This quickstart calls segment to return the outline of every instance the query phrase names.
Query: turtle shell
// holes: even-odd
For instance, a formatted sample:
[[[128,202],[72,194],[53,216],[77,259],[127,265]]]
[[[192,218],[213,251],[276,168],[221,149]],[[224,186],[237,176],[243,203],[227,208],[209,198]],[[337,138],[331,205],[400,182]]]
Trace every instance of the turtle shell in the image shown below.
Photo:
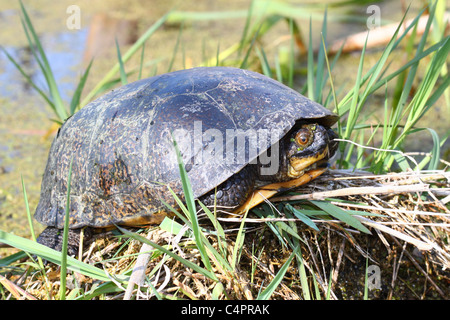
[[[34,217],[44,225],[62,228],[67,198],[69,167],[72,161],[70,204],[70,228],[77,228],[85,226],[104,227],[114,224],[139,224],[141,218],[151,217],[166,208],[161,199],[173,205],[173,198],[167,187],[182,196],[182,188],[173,140],[177,142],[195,197],[200,197],[239,171],[287,133],[298,120],[313,120],[328,127],[336,122],[337,116],[284,85],[258,73],[230,67],[202,67],[168,73],[131,83],[108,93],[87,105],[67,120],[60,129],[52,144],[42,183],[40,200]]]

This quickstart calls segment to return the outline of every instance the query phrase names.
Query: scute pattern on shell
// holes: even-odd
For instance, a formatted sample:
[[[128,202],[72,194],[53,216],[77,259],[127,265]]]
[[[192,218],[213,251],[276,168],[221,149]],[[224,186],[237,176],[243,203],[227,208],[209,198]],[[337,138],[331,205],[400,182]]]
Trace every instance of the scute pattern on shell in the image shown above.
[[[197,125],[201,122],[203,134],[207,129],[217,129],[225,135],[226,129],[256,130],[261,129],[278,130],[280,137],[292,128],[297,119],[316,119],[326,125],[332,125],[337,118],[329,111],[280,83],[254,72],[233,68],[215,67],[211,68],[197,68],[174,72],[138,81],[112,91],[89,104],[66,121],[53,141],[42,183],[41,198],[34,217],[43,224],[63,228],[69,165],[73,160],[72,171],[70,221],[71,229],[86,226],[103,227],[115,224],[133,224],[150,220],[166,209],[160,199],[174,205],[168,186],[182,197],[182,189],[173,144],[170,138],[173,131],[180,129],[193,135]],[[246,163],[225,163],[222,157],[210,156],[207,161],[192,161],[194,156],[210,152],[207,143],[191,145],[188,141],[177,141],[196,197],[203,195],[243,168],[250,161],[248,152],[250,145],[246,149]]]

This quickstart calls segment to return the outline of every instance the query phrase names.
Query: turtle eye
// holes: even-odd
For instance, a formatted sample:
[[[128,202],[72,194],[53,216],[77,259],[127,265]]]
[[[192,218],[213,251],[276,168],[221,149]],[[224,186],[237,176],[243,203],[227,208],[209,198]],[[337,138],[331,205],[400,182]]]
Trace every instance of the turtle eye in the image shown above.
[[[303,148],[309,145],[311,137],[311,133],[309,130],[305,129],[302,129],[298,131],[295,137],[296,142],[299,146]]]

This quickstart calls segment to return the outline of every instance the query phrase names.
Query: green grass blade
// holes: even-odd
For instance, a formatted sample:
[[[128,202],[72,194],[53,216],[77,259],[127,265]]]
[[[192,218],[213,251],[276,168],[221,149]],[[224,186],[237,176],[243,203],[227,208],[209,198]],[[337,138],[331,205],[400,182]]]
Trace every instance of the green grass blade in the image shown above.
[[[405,128],[412,128],[417,121],[421,119],[423,115],[431,106],[427,105],[427,102],[432,93],[434,86],[438,79],[443,66],[446,64],[448,57],[450,53],[450,38],[446,38],[448,39],[443,43],[442,47],[437,50],[421,83],[415,95],[410,104],[411,106],[411,111],[408,118]]]
[[[278,55],[276,55],[275,58],[275,69],[277,77],[277,80],[282,83],[283,83],[283,78],[281,66]]]
[[[327,67],[328,73],[325,74],[324,81],[324,86],[329,77],[330,79],[330,84],[333,85],[332,77],[332,73],[331,72],[334,68],[337,63],[338,62],[343,50],[345,43],[344,41],[340,48],[334,56],[333,60],[330,65],[328,55],[329,54],[325,54],[325,60],[327,64]],[[338,108],[338,104],[336,99],[336,95],[337,96],[335,91],[334,86],[332,86],[332,90],[328,95],[328,96],[323,102],[323,106],[327,108],[328,108],[331,97],[333,97],[335,101],[335,109],[336,109],[335,113],[340,114]],[[337,89],[337,93],[342,92],[344,89],[344,85],[343,83],[341,89]],[[325,49],[326,47],[325,42],[323,37],[321,37],[322,39],[322,45]],[[340,126],[340,120],[337,125]],[[341,132],[340,129],[339,132]]]
[[[435,102],[436,96],[432,92],[437,81],[440,75],[441,68],[445,65],[447,59],[450,52],[450,42],[448,37],[436,51],[428,67],[428,69],[415,94],[411,101],[405,110],[404,113],[408,112],[408,116],[402,131],[397,135],[390,136],[389,138],[391,142],[390,147],[397,150],[401,145],[406,137],[414,127],[416,124],[433,105],[427,104],[431,96]],[[379,159],[385,160],[387,152],[380,152]],[[444,92],[445,90],[438,88],[440,93]],[[382,146],[383,148],[387,148],[387,146]],[[446,83],[449,84],[448,80]]]
[[[440,159],[440,144],[439,137],[435,130],[431,129],[432,128],[427,128],[431,135],[433,140],[433,147],[431,151],[431,159],[428,168],[428,170],[437,170],[438,168],[439,163]]]
[[[245,56],[240,65],[241,70],[242,69],[246,69],[248,66],[248,61],[250,54],[251,50],[253,49],[254,45],[259,33],[262,26],[262,23],[259,28],[255,33],[247,50]]]
[[[30,211],[28,199],[26,190],[23,178],[21,175],[22,190],[24,198],[25,205],[28,221],[31,235],[33,240],[36,241],[36,237],[34,227],[32,221],[32,216]]]
[[[236,270],[237,264],[239,262],[242,251],[243,244],[245,236],[245,229],[244,231],[245,220],[247,216],[248,211],[247,211],[242,219],[236,239],[232,255],[231,264],[232,270]]]
[[[100,284],[94,283],[91,289],[83,294],[78,296],[75,300],[92,300],[98,297],[104,296],[105,295],[109,293],[118,293],[123,292],[123,290],[117,286],[117,285],[110,281],[108,282],[102,283]]]
[[[182,210],[185,215],[184,217],[181,213],[176,210],[176,209],[161,198],[160,199],[161,202],[172,212],[179,218],[187,225],[192,229],[192,224],[188,218],[186,217],[189,217],[189,213],[187,208],[185,206],[182,201],[170,187],[168,187],[168,189],[172,196],[175,200],[180,209]]]
[[[303,259],[299,248],[299,254],[296,254],[299,275],[303,296],[304,300],[311,300],[311,294],[309,288],[306,270]]]
[[[301,251],[300,241],[300,237],[289,237],[289,235],[285,235],[285,237],[288,241],[290,246],[295,254],[296,259],[297,263],[297,268],[300,280],[301,288],[303,295],[304,300],[311,300],[311,296],[310,289],[308,283],[308,279]],[[298,236],[298,231],[296,223],[290,220],[289,225]],[[292,218],[292,215],[285,211],[286,217],[288,218]]]
[[[316,80],[314,96],[314,101],[318,102],[318,103],[322,104],[322,94],[324,85],[323,81],[324,73],[324,67],[326,51],[326,47],[322,46],[319,46],[319,50],[317,60]],[[322,29],[322,36],[326,42],[327,36],[327,9],[325,9],[323,20]]]
[[[221,282],[217,282],[212,291],[211,296],[212,300],[218,300],[220,295],[225,292],[225,289],[222,283]]]
[[[188,268],[190,268],[199,273],[213,280],[218,280],[215,274],[193,263],[192,262],[181,257],[169,250],[157,244],[152,242],[144,237],[132,232],[118,226],[116,227],[127,236],[134,239],[147,244],[171,257],[180,262]]]
[[[397,77],[401,73],[405,70],[416,64],[421,60],[433,53],[439,50],[442,46],[448,39],[447,38],[431,46],[418,55],[417,55],[411,60],[406,63],[401,67],[396,70],[387,76],[382,78],[376,83],[371,87],[370,94],[377,90],[387,82]],[[368,77],[371,73],[370,70],[363,78],[361,81],[364,83],[367,81]]]
[[[353,227],[358,230],[368,234],[371,232],[364,226],[361,223],[358,219],[349,214],[344,210],[330,203],[322,201],[311,200],[310,202],[329,214],[339,220]]]
[[[23,177],[21,175],[22,188],[24,199],[25,206],[26,208],[27,218],[31,235],[32,239],[36,242],[36,237],[34,228],[33,224],[32,215],[30,211],[28,199]],[[38,261],[39,267],[40,267],[42,271],[44,269],[44,265],[42,259],[38,255]]]
[[[294,39],[294,20],[292,18],[288,19],[288,20],[290,36],[289,55],[289,60],[288,58],[289,63],[288,68],[288,86],[292,88],[293,86],[294,77],[295,61]]]
[[[312,276],[314,289],[315,295],[316,300],[321,300],[321,297],[319,285],[316,278],[316,276],[313,272]]]
[[[406,28],[405,32],[401,36],[397,38],[398,33],[401,27],[406,16],[406,12],[388,44],[383,51],[381,56],[378,60],[376,64],[367,72],[361,80],[359,85],[360,87],[369,81],[371,85],[367,85],[365,93],[366,96],[385,84],[386,78],[376,82],[376,80],[382,69],[387,59],[392,51],[394,50],[406,33],[408,31],[412,28],[414,22]],[[340,116],[344,115],[348,110],[348,103],[350,99],[353,99],[354,92],[351,89],[348,94],[341,100],[340,105],[342,106]],[[397,76],[401,72],[407,68],[406,65],[392,74],[387,81],[388,81]],[[420,16],[420,15],[413,20],[417,22]],[[407,65],[410,66],[411,64]]]
[[[139,71],[138,76],[138,80],[141,80],[142,76],[142,71],[144,63],[144,59],[145,47],[146,42],[144,42],[144,44],[142,46],[141,54],[140,58]]]
[[[426,103],[427,106],[431,106],[435,104],[436,102],[440,97],[450,86],[450,77],[448,76],[443,79],[442,78],[442,83],[437,87],[433,93],[428,99]],[[449,105],[448,103],[447,108],[450,108],[450,104]]]
[[[259,48],[256,48],[257,53],[260,60],[262,70],[264,75],[265,75],[270,78],[272,78],[273,77],[271,68],[269,63],[265,52],[263,48],[263,47]]]
[[[183,225],[180,224],[171,218],[165,217],[159,226],[161,230],[163,230],[171,233],[175,235],[178,235],[183,229]],[[185,237],[189,237],[194,235],[188,230],[186,231],[185,231],[183,235]]]
[[[59,116],[60,120],[65,120],[68,116],[67,111],[65,108],[56,83],[54,76],[47,58],[39,39],[25,8],[21,0],[20,3],[21,9],[23,16],[23,24],[30,46],[31,50],[35,56],[46,79],[46,81],[49,87],[50,94],[54,102],[58,116]],[[32,35],[33,41],[31,39],[29,33]],[[39,53],[39,58],[37,58],[37,53]],[[34,51],[36,46],[37,52]]]
[[[365,41],[364,47],[363,47],[358,68],[356,80],[355,81],[353,98],[350,106],[350,110],[348,116],[347,124],[343,140],[344,139],[349,139],[351,133],[354,129],[357,119],[360,114],[360,109],[358,106],[358,102],[361,107],[361,104],[359,98],[359,94],[361,82],[361,77],[363,69],[365,53],[368,38],[369,34],[368,34]]]
[[[330,273],[329,280],[327,288],[326,296],[325,298],[326,300],[330,300],[331,293],[332,281],[333,269],[331,269]]]
[[[314,98],[314,55],[312,41],[312,19],[310,16],[309,25],[309,43],[308,47],[307,64],[307,82],[308,96],[312,101]]]
[[[241,39],[239,43],[238,53],[238,57],[240,57],[243,49],[247,41],[248,32],[251,20],[253,13],[254,4],[255,0],[252,0],[248,9],[247,14],[245,25],[242,34]]]
[[[73,115],[76,111],[79,106],[79,104],[82,92],[86,82],[93,62],[93,60],[91,60],[88,66],[80,79],[76,89],[72,97],[70,105],[70,114]]]
[[[420,54],[397,69],[390,74],[382,78],[378,81],[372,85],[367,94],[371,94],[390,81],[394,79],[407,69],[433,53],[439,50],[442,46],[448,39],[445,39],[431,46]],[[340,109],[339,111],[339,115],[344,115],[348,112],[349,108],[349,103],[352,98],[354,93],[351,89],[348,94],[343,98],[341,100],[339,104]],[[360,86],[364,85],[367,81],[372,75],[375,68],[378,64],[370,69],[364,76],[361,80]],[[448,81],[443,80],[448,86]],[[443,86],[442,91],[447,87]],[[438,98],[437,94],[434,98]]]
[[[368,258],[366,258],[365,274],[364,283],[364,291],[363,300],[368,300],[368,290],[369,286],[368,283]]]
[[[216,67],[219,66],[220,62],[220,40],[217,45],[216,56],[216,63],[215,65]]]
[[[299,210],[298,210],[291,205],[287,203],[286,208],[291,212],[299,219],[304,223],[313,229],[317,231],[319,231],[319,229],[315,223],[308,217],[305,215]]]
[[[183,22],[180,27],[179,31],[175,45],[169,65],[167,72],[171,72],[173,67],[174,62],[176,57],[181,40],[182,35],[184,26]]]
[[[417,77],[416,75],[419,67],[420,59],[414,64],[412,65],[407,74],[406,79],[401,79],[405,77],[404,73],[400,74],[398,81],[398,87],[401,87],[401,92],[398,99],[394,95],[394,102],[396,102],[393,106],[393,111],[389,120],[389,126],[381,147],[382,149],[395,148],[401,143],[409,130],[408,125],[411,121],[415,121],[409,117],[406,122],[406,127],[400,135],[398,135],[400,122],[404,114],[409,110],[410,110],[409,116],[414,115],[414,117],[418,114],[411,109],[412,103],[407,106],[406,102],[410,95],[411,90]],[[431,7],[430,14],[425,30],[416,50],[415,56],[419,56],[423,51],[434,14],[434,7]],[[376,164],[380,167],[381,162],[387,163],[385,162],[394,156],[384,152],[379,152],[378,155]],[[407,45],[411,50],[416,32],[417,25],[414,25],[413,33]],[[389,168],[389,164],[386,168]]]
[[[285,263],[280,269],[277,274],[269,285],[260,293],[256,299],[257,300],[268,300],[271,296],[282,280],[285,274],[288,269],[291,262],[295,255],[295,252],[293,252]]]
[[[51,78],[52,76],[52,71],[47,68],[39,55],[39,51],[35,51],[37,46],[30,36],[30,32],[24,20],[22,18],[21,22],[26,36],[29,44],[30,50],[44,77],[47,84],[48,89],[49,93],[49,97],[52,101],[52,102],[55,107],[54,111],[60,119],[62,121],[65,119],[64,110],[65,109],[61,110],[61,104],[55,99],[54,94],[52,87],[52,82]],[[36,41],[40,41],[39,40],[36,35]]]
[[[212,213],[209,208],[204,205],[201,201],[198,201],[199,204],[202,208],[205,213],[208,217],[217,233],[217,235],[219,238],[220,239],[225,239],[225,233],[223,228],[219,222],[216,218],[215,214]],[[220,243],[219,244],[223,241],[218,241]]]
[[[230,271],[234,271],[225,257],[226,255],[225,251],[222,250],[223,254],[222,256],[209,242],[205,236],[201,231],[200,233],[200,242],[196,240],[197,247],[200,246],[209,250],[209,251],[215,258],[222,268]],[[214,217],[208,208],[200,202],[199,203],[213,223],[218,237],[219,249],[224,247],[223,241],[225,244],[225,235],[222,227]],[[163,223],[160,224],[161,228],[167,231],[172,232],[179,232],[183,226],[169,219],[164,219]],[[185,224],[191,229],[187,231],[185,236],[193,236],[193,228],[191,223],[186,218],[181,215],[173,208],[169,204],[169,209],[173,210],[177,216],[182,218]],[[173,196],[178,198],[175,193],[172,193]],[[182,204],[181,200],[178,201]]]
[[[14,59],[2,46],[1,49],[5,54],[10,61],[22,75],[26,80],[38,93],[46,102],[52,109],[56,114],[56,108],[54,104],[43,90],[38,87],[33,81],[31,78],[23,69]]]
[[[240,64],[240,69],[244,69],[248,68],[248,62],[251,52],[255,45],[257,39],[264,35],[267,32],[277,23],[285,17],[277,15],[270,15],[263,20],[259,23],[254,26],[254,31],[250,32],[251,40],[246,39],[244,43],[249,43],[246,53]],[[238,50],[243,45],[242,41],[229,49]]]
[[[27,253],[23,251],[20,251],[15,253],[4,257],[0,259],[0,268],[9,266],[11,264],[19,260],[20,260],[24,259],[28,257]]]
[[[203,262],[208,270],[212,270],[208,255],[207,254],[201,237],[201,233],[196,213],[196,209],[193,191],[185,168],[181,156],[177,143],[174,139],[173,142],[176,153],[182,185],[183,190],[185,197],[186,204],[188,209],[190,222],[192,223],[192,227],[194,234],[195,239]]]
[[[333,66],[330,67],[328,56],[329,55],[325,54],[325,60],[327,67],[330,82],[331,92],[336,110],[336,113],[339,114],[339,105],[338,103],[337,96],[331,72]],[[339,136],[341,136],[342,131],[342,127],[340,119],[339,119],[337,123],[338,131]],[[325,40],[323,36],[322,39],[322,46],[325,51]],[[333,62],[333,65],[337,60],[336,58]],[[342,46],[341,49],[342,51]]]
[[[128,82],[127,77],[124,66],[124,63],[122,59],[118,42],[116,37],[115,41],[117,53],[118,60],[120,72],[120,77],[122,85],[126,85]]]
[[[34,255],[40,256],[43,259],[56,264],[61,265],[61,253],[48,247],[31,240],[20,237],[0,230],[0,242],[6,244]],[[67,257],[67,267],[68,269],[82,274],[97,280],[106,281],[110,280],[103,270],[99,269],[96,267],[82,262],[71,257]]]
[[[215,233],[216,233],[217,237],[218,249],[221,253],[221,257],[226,257],[228,253],[226,249],[227,245],[224,229],[216,218],[217,214],[215,210],[216,210],[216,205],[214,205],[214,215],[201,201],[197,201],[213,225]],[[222,262],[222,267],[226,268],[231,271],[234,269],[229,265],[228,261],[224,265]],[[222,258],[218,258],[218,262],[220,259]]]

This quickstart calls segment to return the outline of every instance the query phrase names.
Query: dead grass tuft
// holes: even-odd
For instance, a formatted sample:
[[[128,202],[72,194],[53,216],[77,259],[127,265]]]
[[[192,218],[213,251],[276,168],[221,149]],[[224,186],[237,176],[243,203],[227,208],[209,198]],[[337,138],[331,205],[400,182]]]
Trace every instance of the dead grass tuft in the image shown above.
[[[294,194],[271,199],[273,204],[288,201],[300,210],[306,199],[324,199],[343,209],[352,211],[364,225],[371,230],[371,235],[364,234],[328,216],[312,219],[319,227],[319,233],[295,220],[303,261],[307,276],[307,288],[312,299],[363,299],[367,286],[365,282],[366,266],[378,266],[380,274],[380,282],[375,289],[369,285],[368,299],[449,299],[450,263],[449,232],[450,173],[442,171],[373,175],[366,172],[354,172],[342,170],[332,170]],[[291,249],[280,241],[263,219],[250,215],[245,226],[246,230],[239,262],[233,272],[227,269],[211,255],[213,270],[218,282],[188,268],[179,261],[133,239],[111,237],[98,239],[84,248],[83,261],[105,270],[110,275],[111,283],[102,283],[76,273],[69,274],[68,285],[68,297],[94,299],[255,299],[271,282],[292,253]],[[59,269],[54,265],[47,265],[45,278],[32,263],[23,274],[10,273],[0,279],[3,285],[10,293],[6,298],[57,299],[59,288]],[[192,238],[176,236],[159,228],[151,228],[140,232],[153,242],[170,249],[183,258],[202,266],[201,257]],[[272,299],[296,300],[305,298],[305,289],[300,280],[299,261],[290,264],[283,279],[272,295]],[[217,252],[221,249],[230,264],[240,223],[234,218],[218,218],[226,232],[226,239],[219,243],[215,235],[209,233],[208,238]],[[114,278],[118,274],[129,276],[128,287]],[[292,222],[292,219],[281,216],[271,222]],[[203,218],[200,224],[211,231],[214,227]]]

